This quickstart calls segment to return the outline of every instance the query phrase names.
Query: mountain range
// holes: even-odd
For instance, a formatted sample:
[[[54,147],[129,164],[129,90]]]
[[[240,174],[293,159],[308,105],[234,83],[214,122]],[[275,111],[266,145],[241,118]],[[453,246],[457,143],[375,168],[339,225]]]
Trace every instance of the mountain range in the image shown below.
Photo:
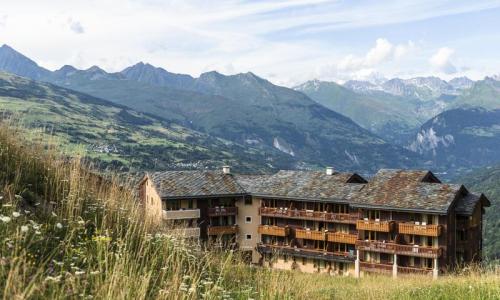
[[[296,168],[298,163],[296,159],[270,147],[265,151],[207,135],[151,115],[145,114],[115,103],[54,85],[36,81],[10,74],[0,72],[0,114],[2,118],[21,123],[23,127],[34,130],[34,134],[27,130],[26,136],[46,143],[53,143],[64,149],[66,153],[84,154],[86,158],[94,161],[104,168],[110,167],[114,169],[164,169],[209,168],[218,167],[222,164],[229,164],[242,171],[265,171],[284,168]]]
[[[52,72],[40,67],[34,62],[7,46],[2,46],[0,50],[0,58],[9,58],[14,57],[23,63],[1,63],[4,71],[38,80],[47,82],[119,104],[140,112],[149,114],[168,122],[172,122],[199,132],[265,151],[278,150],[305,165],[333,165],[340,169],[354,169],[368,172],[372,172],[381,167],[410,167],[419,163],[419,156],[414,153],[399,146],[395,146],[357,124],[350,119],[317,103],[302,93],[288,88],[278,86],[251,73],[247,73],[228,76],[215,72],[207,72],[196,78],[186,75],[172,73],[145,63],[139,63],[116,73],[109,73],[96,66],[82,71],[68,65]]]

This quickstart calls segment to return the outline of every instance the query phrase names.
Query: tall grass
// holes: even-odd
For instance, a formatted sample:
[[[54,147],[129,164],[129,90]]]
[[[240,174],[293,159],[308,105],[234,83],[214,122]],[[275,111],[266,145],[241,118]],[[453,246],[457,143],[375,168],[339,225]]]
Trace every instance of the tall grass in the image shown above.
[[[428,278],[410,277],[395,280],[385,277],[367,277],[360,280],[271,270],[246,265],[235,251],[204,251],[197,243],[162,234],[144,218],[133,188],[97,176],[77,158],[68,160],[44,144],[34,144],[23,139],[23,131],[0,123],[0,289],[3,299],[60,299],[65,298],[92,299],[329,299],[367,298],[372,299],[500,299],[500,276],[492,271],[478,270],[459,276],[452,276],[433,281]]]

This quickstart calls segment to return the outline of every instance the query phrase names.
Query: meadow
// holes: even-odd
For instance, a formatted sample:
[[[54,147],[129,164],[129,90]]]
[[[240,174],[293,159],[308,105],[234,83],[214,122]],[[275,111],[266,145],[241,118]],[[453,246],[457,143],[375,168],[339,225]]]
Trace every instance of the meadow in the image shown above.
[[[143,217],[140,203],[136,199],[134,188],[125,182],[96,175],[91,166],[82,163],[78,156],[69,158],[49,143],[34,144],[23,138],[25,132],[2,123],[0,129],[0,290],[3,299],[500,299],[500,273],[494,264],[466,268],[435,280],[425,277],[403,277],[396,280],[386,276],[369,276],[359,279],[293,272],[277,271],[246,265],[236,252],[220,250],[205,250],[197,243],[161,233],[161,229],[150,224]]]

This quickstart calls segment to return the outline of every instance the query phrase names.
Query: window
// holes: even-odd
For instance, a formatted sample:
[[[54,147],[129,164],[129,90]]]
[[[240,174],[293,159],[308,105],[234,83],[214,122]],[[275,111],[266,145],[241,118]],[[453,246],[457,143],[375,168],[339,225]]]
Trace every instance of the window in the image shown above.
[[[250,197],[246,197],[245,200],[245,205],[252,205],[252,198]]]
[[[251,240],[252,239],[252,235],[250,234],[246,234],[246,240]]]
[[[188,208],[191,209],[193,208],[193,201],[194,200],[190,199],[188,201]]]
[[[245,223],[252,223],[252,217],[250,216],[246,216],[245,219]]]

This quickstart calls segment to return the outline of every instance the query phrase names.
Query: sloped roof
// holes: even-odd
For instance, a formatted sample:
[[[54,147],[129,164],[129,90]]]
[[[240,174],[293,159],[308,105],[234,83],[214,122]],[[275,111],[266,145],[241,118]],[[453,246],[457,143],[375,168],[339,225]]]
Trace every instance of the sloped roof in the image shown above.
[[[162,198],[188,197],[226,195],[236,195],[245,194],[245,190],[237,183],[232,175],[217,171],[166,171],[164,172],[156,172],[149,175],[157,191]]]
[[[366,182],[359,175],[350,173],[335,173],[332,175],[328,175],[324,172],[308,171],[280,171],[272,175],[234,175],[237,182],[249,193],[253,195],[303,199],[331,200],[342,201],[347,201],[364,185],[357,183],[348,183],[353,181]]]
[[[414,210],[445,213],[456,198],[459,192],[465,190],[462,185],[452,184],[441,184],[430,171],[414,171],[402,170],[382,169],[357,193],[352,205],[356,207],[381,207],[408,210]]]

